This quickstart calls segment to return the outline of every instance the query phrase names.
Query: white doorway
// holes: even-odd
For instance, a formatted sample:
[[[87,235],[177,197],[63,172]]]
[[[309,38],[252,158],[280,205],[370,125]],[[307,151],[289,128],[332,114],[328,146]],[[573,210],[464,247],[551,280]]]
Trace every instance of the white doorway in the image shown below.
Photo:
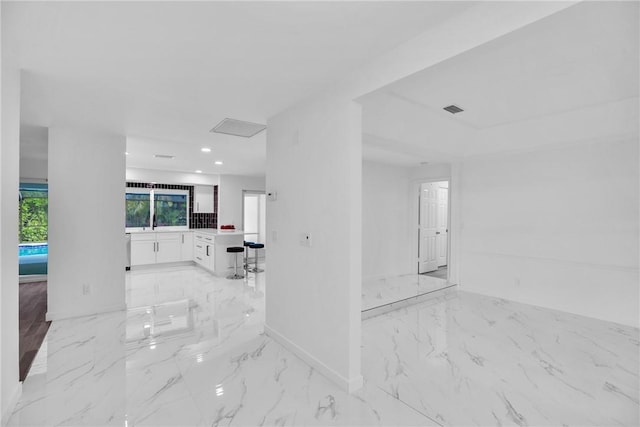
[[[425,182],[420,184],[419,198],[418,231],[418,274],[433,272],[448,266],[449,226],[449,181]]]
[[[266,236],[266,198],[264,192],[250,191],[245,190],[243,193],[243,222],[244,240],[259,243],[264,243]]]

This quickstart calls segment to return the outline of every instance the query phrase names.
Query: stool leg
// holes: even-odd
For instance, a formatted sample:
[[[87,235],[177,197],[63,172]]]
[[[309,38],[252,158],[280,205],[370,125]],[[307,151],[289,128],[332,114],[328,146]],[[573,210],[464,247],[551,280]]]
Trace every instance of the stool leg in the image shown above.
[[[255,267],[250,270],[252,272],[257,273],[265,271],[263,270],[258,268],[258,253],[259,249],[257,247],[255,250],[254,248],[255,254]]]
[[[243,279],[244,277],[244,275],[239,275],[238,272],[238,254],[236,251],[234,258],[234,274],[226,277],[228,278],[226,279]]]

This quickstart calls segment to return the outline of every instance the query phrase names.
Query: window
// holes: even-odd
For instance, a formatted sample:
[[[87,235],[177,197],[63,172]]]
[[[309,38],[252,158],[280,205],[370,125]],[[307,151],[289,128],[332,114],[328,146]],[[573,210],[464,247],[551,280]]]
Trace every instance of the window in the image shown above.
[[[184,229],[188,229],[189,193],[187,190],[176,190],[127,188],[125,196],[126,204],[126,225],[127,231],[132,231],[136,229],[154,228],[172,229],[179,230]]]
[[[126,194],[126,228],[143,228],[150,227],[151,211],[150,193],[148,191],[140,193],[132,192],[128,190]]]
[[[154,195],[155,217],[155,226],[158,227],[188,226],[187,218],[188,216],[188,194],[168,194],[164,192],[159,192],[163,190],[158,190]]]
[[[19,192],[19,243],[43,243],[48,241],[48,184],[40,184],[20,183]]]

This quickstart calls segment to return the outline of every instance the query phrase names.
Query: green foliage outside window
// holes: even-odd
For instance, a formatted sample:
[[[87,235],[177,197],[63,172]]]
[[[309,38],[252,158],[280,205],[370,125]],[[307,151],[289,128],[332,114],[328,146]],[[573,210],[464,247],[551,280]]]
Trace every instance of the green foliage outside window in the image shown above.
[[[155,194],[155,202],[156,226],[187,226],[187,199],[186,195]]]
[[[149,194],[144,194],[126,193],[126,227],[150,227],[150,201]]]
[[[20,193],[22,197],[19,203],[19,239],[20,243],[47,242],[48,238],[48,195],[46,191],[37,191],[25,190],[21,188]]]

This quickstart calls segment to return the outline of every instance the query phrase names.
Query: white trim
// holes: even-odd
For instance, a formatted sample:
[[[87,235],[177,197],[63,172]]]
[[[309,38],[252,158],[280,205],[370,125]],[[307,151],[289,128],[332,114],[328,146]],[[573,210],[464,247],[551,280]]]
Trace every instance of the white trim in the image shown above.
[[[91,316],[108,313],[126,310],[126,304],[122,303],[104,307],[96,311],[88,312],[82,312],[81,309],[75,311],[57,312],[52,312],[48,311],[46,314],[46,321],[54,321],[82,317]]]
[[[425,183],[448,182],[448,193],[447,216],[448,231],[447,236],[447,276],[446,280],[457,285],[457,275],[452,274],[452,269],[457,267],[457,259],[452,256],[452,236],[454,233],[452,225],[452,174],[447,177],[422,179],[420,178],[410,180],[413,191],[413,216],[415,221],[414,225],[418,226],[415,230],[419,230],[419,214],[420,204],[421,184]],[[412,256],[415,261],[413,265],[415,274],[420,274],[418,266],[419,260],[418,248],[420,243],[419,238],[419,232],[414,234],[412,249]],[[414,194],[418,195],[417,200]]]
[[[363,378],[360,374],[355,377],[348,379],[329,367],[302,348],[297,345],[272,328],[265,324],[264,327],[265,334],[270,337],[300,358],[309,365],[347,392],[352,393],[363,387]]]
[[[0,422],[0,426],[6,426],[11,416],[15,410],[18,402],[22,394],[22,382],[17,382],[13,393],[11,397],[8,401],[7,407],[2,415]]]
[[[36,274],[32,275],[20,275],[19,278],[19,282],[20,284],[25,283],[31,283],[36,282],[47,281],[48,279],[48,275],[46,274]]]

